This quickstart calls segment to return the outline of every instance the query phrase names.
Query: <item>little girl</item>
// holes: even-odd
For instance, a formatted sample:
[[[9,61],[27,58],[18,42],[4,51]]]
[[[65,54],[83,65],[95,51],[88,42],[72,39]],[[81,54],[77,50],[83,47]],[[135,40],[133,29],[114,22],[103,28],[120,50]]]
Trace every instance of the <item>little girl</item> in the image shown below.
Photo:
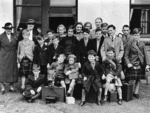
[[[33,54],[34,47],[35,45],[33,41],[29,40],[30,33],[29,30],[26,29],[22,31],[23,39],[23,40],[19,42],[18,47],[17,55],[18,61],[18,67],[20,67],[21,81],[22,79],[21,88],[21,93],[25,88],[25,84],[26,76],[27,78],[30,73],[31,75],[32,70]]]
[[[75,82],[79,75],[79,66],[77,62],[76,64],[76,59],[77,59],[75,55],[71,54],[68,56],[68,61],[69,61],[67,65],[66,64],[64,72],[67,77],[68,75],[68,77],[71,82],[69,88],[67,92],[67,96],[71,96],[70,95],[72,96],[73,95],[73,91],[75,84]]]

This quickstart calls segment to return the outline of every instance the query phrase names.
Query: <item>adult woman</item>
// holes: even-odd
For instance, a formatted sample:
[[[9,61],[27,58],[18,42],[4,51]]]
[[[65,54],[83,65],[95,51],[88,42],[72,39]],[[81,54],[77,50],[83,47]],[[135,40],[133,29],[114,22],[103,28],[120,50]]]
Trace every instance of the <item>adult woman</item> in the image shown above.
[[[139,28],[135,28],[133,31],[133,38],[127,45],[125,49],[125,56],[124,56],[126,64],[127,64],[127,71],[129,75],[129,77],[128,77],[130,81],[131,82],[135,84],[134,90],[133,94],[134,92],[133,96],[139,99],[140,98],[139,94],[139,90],[140,80],[143,74],[144,76],[145,74],[145,70],[149,70],[150,66],[149,68],[150,63],[149,60],[145,47],[144,43],[139,40],[140,38],[140,34],[141,32]]]
[[[77,22],[75,25],[74,30],[74,34],[77,38],[79,41],[83,38],[83,24],[81,22]]]
[[[0,82],[2,83],[1,86],[1,90],[3,95],[5,92],[5,83],[10,83],[10,91],[13,92],[15,91],[13,85],[14,82],[17,82],[18,79],[17,74],[17,59],[16,44],[17,44],[16,42],[16,38],[14,34],[12,32],[12,28],[13,28],[11,23],[7,22],[9,23],[6,23],[4,27],[1,27],[5,29],[5,32],[0,35]]]

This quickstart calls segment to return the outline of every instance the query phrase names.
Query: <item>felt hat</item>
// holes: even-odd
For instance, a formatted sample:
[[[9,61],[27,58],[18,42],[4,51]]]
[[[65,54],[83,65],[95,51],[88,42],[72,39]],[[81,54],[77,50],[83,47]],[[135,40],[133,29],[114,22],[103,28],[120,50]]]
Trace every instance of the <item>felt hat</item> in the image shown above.
[[[91,55],[96,56],[97,55],[95,51],[94,50],[90,50],[89,52],[88,50],[88,55]]]
[[[27,24],[35,24],[36,23],[34,19],[28,19],[26,23]]]
[[[8,22],[4,24],[6,25],[5,26],[1,28],[6,29],[10,29],[14,28],[12,25],[12,23]]]

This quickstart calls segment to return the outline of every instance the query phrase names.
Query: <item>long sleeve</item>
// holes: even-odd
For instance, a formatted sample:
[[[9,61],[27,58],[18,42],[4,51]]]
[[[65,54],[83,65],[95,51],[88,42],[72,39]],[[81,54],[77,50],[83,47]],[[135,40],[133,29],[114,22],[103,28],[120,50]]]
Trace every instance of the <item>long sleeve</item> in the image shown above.
[[[127,66],[130,62],[129,57],[130,47],[130,43],[128,43],[125,49],[124,59]]]
[[[101,50],[101,55],[102,59],[106,58],[105,47],[105,41],[104,39],[104,44],[103,42],[100,52]]]
[[[118,56],[116,56],[120,58],[118,59],[122,59],[122,58],[124,54],[124,48],[122,40],[120,38],[120,51]]]

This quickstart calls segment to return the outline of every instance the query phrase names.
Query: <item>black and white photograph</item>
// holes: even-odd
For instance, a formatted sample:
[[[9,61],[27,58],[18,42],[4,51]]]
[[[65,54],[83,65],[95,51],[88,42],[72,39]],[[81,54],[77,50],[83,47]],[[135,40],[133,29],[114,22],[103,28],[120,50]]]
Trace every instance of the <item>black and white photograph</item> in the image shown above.
[[[150,0],[0,0],[0,113],[150,113]]]

